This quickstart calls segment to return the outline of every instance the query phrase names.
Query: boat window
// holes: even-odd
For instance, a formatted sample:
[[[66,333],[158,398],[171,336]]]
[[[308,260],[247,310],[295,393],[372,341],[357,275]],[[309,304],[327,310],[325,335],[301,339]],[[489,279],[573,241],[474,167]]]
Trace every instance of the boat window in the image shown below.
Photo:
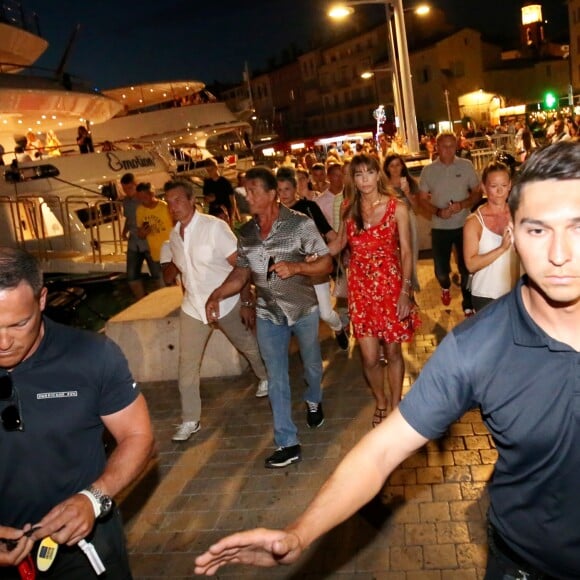
[[[6,167],[4,174],[5,181],[8,183],[14,183],[30,181],[31,180],[42,179],[59,176],[60,174],[59,170],[55,166],[48,164],[37,165],[35,166],[19,167],[18,164],[13,164]]]

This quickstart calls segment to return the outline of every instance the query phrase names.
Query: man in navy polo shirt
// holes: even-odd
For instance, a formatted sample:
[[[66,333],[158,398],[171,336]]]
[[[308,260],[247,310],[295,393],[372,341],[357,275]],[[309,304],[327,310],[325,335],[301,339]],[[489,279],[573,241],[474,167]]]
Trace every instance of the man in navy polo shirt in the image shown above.
[[[120,349],[106,337],[57,324],[43,317],[47,293],[37,259],[21,250],[0,247],[0,578],[21,578],[15,566],[28,559],[27,565],[34,565],[29,555],[38,542],[50,536],[59,546],[50,571],[52,577],[71,580],[96,577],[89,560],[78,545],[83,540],[92,543],[107,571],[107,579],[131,579],[120,517],[111,499],[137,478],[152,454],[153,438],[146,402],[134,382]],[[116,441],[116,446],[107,461],[102,439],[105,426]],[[51,550],[34,550],[37,562]]]
[[[318,537],[353,514],[376,495],[393,469],[430,439],[441,436],[449,425],[469,409],[479,405],[484,421],[495,441],[499,455],[489,489],[489,553],[486,580],[509,579],[580,579],[580,503],[577,498],[580,475],[580,215],[580,143],[560,142],[531,155],[510,195],[511,225],[514,242],[527,275],[521,279],[516,288],[447,335],[404,400],[379,427],[368,434],[345,458],[305,512],[284,530],[251,530],[222,539],[196,560],[196,572],[210,574],[225,564],[233,562],[267,566],[292,563]]]

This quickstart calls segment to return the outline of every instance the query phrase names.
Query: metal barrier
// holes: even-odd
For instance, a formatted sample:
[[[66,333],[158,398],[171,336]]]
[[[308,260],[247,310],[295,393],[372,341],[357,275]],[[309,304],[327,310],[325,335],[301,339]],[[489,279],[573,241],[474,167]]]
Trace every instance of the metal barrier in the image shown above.
[[[16,198],[8,196],[0,196],[0,206],[7,206],[8,212],[2,212],[11,222],[0,226],[13,232],[15,243],[32,251],[31,246],[36,245],[34,251],[42,258],[48,258],[51,251],[68,252],[78,255],[90,256],[93,263],[103,264],[104,246],[112,246],[109,254],[120,255],[125,252],[126,246],[122,238],[122,202],[112,201],[100,197],[70,196],[63,198],[52,196],[20,195]],[[85,230],[89,237],[88,244],[84,244],[76,237]],[[56,219],[51,231],[47,230],[47,216]],[[109,227],[112,238],[103,238],[104,225]],[[54,233],[57,221],[63,233]]]
[[[486,149],[475,149],[470,151],[470,158],[473,164],[476,171],[480,174],[488,163],[493,159],[496,152],[497,151],[493,149],[490,148]]]

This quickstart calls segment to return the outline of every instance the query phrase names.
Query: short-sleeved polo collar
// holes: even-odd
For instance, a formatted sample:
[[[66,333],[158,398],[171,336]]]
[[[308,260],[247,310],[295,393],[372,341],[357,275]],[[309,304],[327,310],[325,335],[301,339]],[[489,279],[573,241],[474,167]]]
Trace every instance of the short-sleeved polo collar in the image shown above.
[[[527,282],[527,275],[520,278],[511,296],[512,303],[510,307],[514,341],[518,345],[526,347],[546,347],[553,351],[571,351],[575,350],[571,346],[556,340],[548,335],[532,318],[524,306],[522,295],[522,288]]]

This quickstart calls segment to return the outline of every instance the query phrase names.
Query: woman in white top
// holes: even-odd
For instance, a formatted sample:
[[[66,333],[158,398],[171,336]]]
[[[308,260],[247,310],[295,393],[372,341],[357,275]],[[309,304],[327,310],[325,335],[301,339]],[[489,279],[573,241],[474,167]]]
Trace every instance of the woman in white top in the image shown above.
[[[509,168],[503,163],[494,160],[485,167],[482,176],[482,188],[488,200],[467,218],[463,231],[464,247],[464,257],[467,268],[472,275],[471,290],[474,309],[478,311],[495,299],[509,292],[514,286],[517,276],[517,262],[512,240],[512,233],[509,227],[510,215],[507,200],[511,187],[511,176]]]

